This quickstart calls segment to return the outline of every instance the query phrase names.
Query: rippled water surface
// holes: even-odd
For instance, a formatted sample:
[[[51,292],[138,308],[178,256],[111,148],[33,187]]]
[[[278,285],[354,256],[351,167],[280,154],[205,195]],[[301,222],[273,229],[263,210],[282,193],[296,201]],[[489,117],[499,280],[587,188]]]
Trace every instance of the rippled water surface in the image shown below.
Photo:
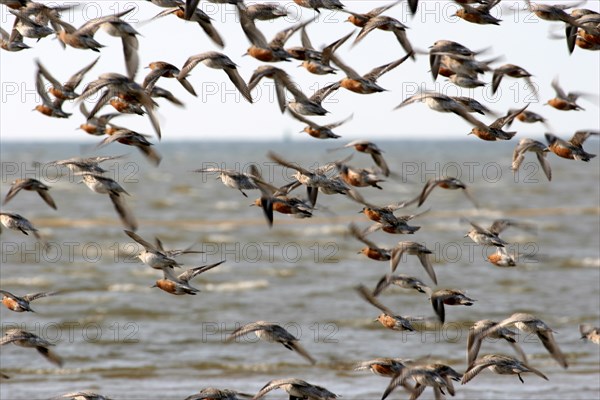
[[[350,221],[365,229],[369,224],[357,204],[341,196],[320,195],[314,218],[301,220],[276,213],[274,227],[269,230],[259,208],[250,206],[259,192],[248,191],[248,198],[215,180],[215,175],[204,176],[190,171],[211,165],[244,170],[252,162],[259,164],[265,178],[279,185],[289,182],[289,174],[267,161],[266,152],[271,149],[300,165],[313,166],[352,154],[349,150],[328,154],[331,142],[289,143],[171,143],[156,145],[163,158],[160,168],[151,167],[131,149],[111,148],[112,154],[131,153],[124,159],[106,162],[103,167],[132,195],[126,198],[140,223],[139,234],[150,241],[157,235],[169,248],[184,248],[192,244],[207,253],[184,255],[178,258],[187,268],[226,259],[226,263],[192,281],[202,292],[195,296],[173,296],[150,286],[162,275],[133,259],[138,249],[125,234],[107,196],[94,194],[73,175],[56,176],[57,170],[43,163],[83,154],[80,144],[2,144],[2,196],[15,178],[36,176],[49,185],[59,211],[50,210],[35,193],[22,192],[2,210],[20,213],[33,222],[50,244],[49,252],[42,253],[32,237],[4,229],[2,233],[1,287],[17,294],[63,289],[66,293],[33,302],[36,313],[18,314],[1,308],[2,329],[18,325],[56,343],[55,351],[65,359],[64,368],[56,368],[30,349],[9,345],[1,347],[1,371],[11,377],[0,385],[1,399],[42,399],[85,388],[119,399],[182,399],[209,385],[254,393],[272,378],[296,377],[323,386],[347,399],[379,399],[389,380],[364,371],[352,371],[353,362],[380,357],[416,358],[428,355],[464,372],[467,329],[473,321],[486,318],[500,320],[518,311],[532,313],[552,327],[570,365],[565,371],[550,357],[536,337],[518,337],[533,366],[547,374],[549,382],[528,374],[523,385],[516,376],[501,376],[485,371],[467,385],[457,387],[456,399],[597,399],[600,392],[599,346],[580,340],[579,323],[600,324],[599,186],[600,176],[598,158],[589,163],[573,162],[548,155],[553,169],[553,181],[548,183],[530,154],[518,177],[509,170],[514,142],[490,144],[474,140],[447,142],[380,142],[395,176],[382,183],[383,191],[373,188],[358,189],[368,201],[381,205],[416,197],[426,180],[438,175],[455,175],[470,185],[482,207],[477,211],[460,192],[435,189],[423,207],[432,211],[411,221],[422,228],[413,236],[373,233],[372,240],[390,248],[399,240],[418,240],[434,251],[439,288],[461,288],[478,301],[471,307],[446,307],[446,323],[442,328],[434,322],[434,313],[426,295],[395,288],[382,294],[381,301],[399,314],[426,317],[418,332],[404,333],[387,330],[372,321],[380,312],[362,300],[352,288],[361,283],[371,287],[390,269],[387,263],[369,260],[357,253],[363,245],[346,234]],[[462,216],[486,225],[499,216],[535,223],[536,232],[508,229],[503,235],[514,251],[524,255],[517,268],[499,269],[485,261],[486,251],[462,237],[469,229]],[[252,334],[233,343],[223,342],[229,332],[241,324],[258,320],[277,322],[292,332],[318,361],[315,367],[280,345],[258,341]],[[415,258],[403,259],[397,272],[413,275],[433,285]],[[485,343],[480,353],[514,353],[506,343]],[[349,164],[368,168],[372,162],[367,155],[355,154]],[[585,147],[598,154],[598,140],[590,139]],[[285,399],[283,391],[273,391],[266,398]],[[390,399],[408,398],[408,394],[397,389]],[[414,207],[396,214],[415,214]],[[428,388],[422,398],[434,397]]]

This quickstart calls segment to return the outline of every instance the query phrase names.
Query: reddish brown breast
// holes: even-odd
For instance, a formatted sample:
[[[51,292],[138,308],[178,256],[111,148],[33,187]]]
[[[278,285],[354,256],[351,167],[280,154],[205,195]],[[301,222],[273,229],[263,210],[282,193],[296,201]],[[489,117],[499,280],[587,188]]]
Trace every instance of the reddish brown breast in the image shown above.
[[[368,258],[379,261],[387,261],[391,258],[388,255],[383,252],[370,248],[364,248],[362,251]]]
[[[382,314],[378,317],[378,321],[384,326],[389,329],[393,329],[396,325],[396,321],[393,317],[386,314]]]
[[[460,303],[460,299],[456,296],[451,296],[453,297],[446,298],[443,302],[444,304],[449,305],[459,305]]]
[[[269,62],[274,60],[274,56],[272,50],[268,49],[258,48],[259,47],[252,46],[247,51],[250,56],[264,62]]]
[[[581,29],[580,28],[579,33],[579,34],[586,42],[598,45],[600,45],[600,35],[598,35],[590,34]]]
[[[557,143],[555,143],[550,146],[549,147],[551,151],[560,157],[567,159],[573,159],[573,154],[572,150]]]
[[[398,230],[396,226],[390,225],[384,225],[382,228],[383,231],[387,233],[393,234],[397,234],[398,232]]]
[[[37,111],[43,114],[48,116],[52,116],[53,114],[53,109],[47,106],[43,105],[37,105],[35,108]]]
[[[62,90],[52,87],[48,89],[48,92],[54,96],[59,99],[66,100],[67,100],[67,96],[65,96]]]
[[[340,82],[340,86],[344,87],[344,88],[353,92],[361,94],[365,94],[368,93],[368,92],[363,83],[357,80],[348,78],[345,78]]]
[[[362,144],[358,144],[354,145],[355,150],[361,152],[366,152],[369,147],[368,144],[366,144],[360,143]]]
[[[461,18],[469,22],[478,24],[481,23],[482,17],[478,14],[474,13],[470,13],[463,9],[457,11],[456,15]]]
[[[439,66],[441,67],[438,70],[438,74],[445,77],[450,77],[453,75],[455,75],[455,72],[443,66]]]
[[[119,112],[123,113],[128,111],[129,109],[129,105],[127,102],[117,99],[114,99],[114,98],[110,100],[111,107],[112,106]]]
[[[173,282],[168,280],[162,279],[157,281],[156,280],[156,285],[162,290],[169,293],[173,294],[177,291],[176,284]]]
[[[93,135],[97,133],[98,129],[96,125],[85,123],[87,124],[81,124],[80,127],[82,130],[89,134],[91,134]]]
[[[315,129],[311,127],[306,127],[305,126],[304,131],[312,137],[316,138],[320,138],[321,136],[321,131],[317,129]]]
[[[273,205],[273,210],[283,214],[291,214],[293,213],[292,208],[288,204],[280,202],[274,202]]]
[[[363,212],[370,220],[377,222],[380,222],[381,218],[381,214],[379,212],[369,208],[365,208],[364,207]]]
[[[571,110],[575,109],[575,107],[567,101],[563,99],[558,98],[554,98],[550,100],[549,99],[548,104],[551,106],[559,110]]]
[[[500,261],[502,257],[498,254],[496,253],[494,253],[488,256],[489,263],[490,262],[495,265],[497,265],[499,261]]]
[[[13,299],[9,297],[4,297],[2,301],[5,307],[13,311],[19,312],[23,311],[18,302]]]
[[[372,371],[377,374],[383,376],[389,377],[393,377],[395,375],[395,371],[389,365],[373,364],[371,366]]]
[[[496,141],[497,139],[489,130],[485,130],[478,128],[473,128],[471,132],[479,138],[486,141]]]
[[[368,22],[368,18],[367,18],[360,16],[350,15],[347,20],[357,27],[363,28],[366,24]]]

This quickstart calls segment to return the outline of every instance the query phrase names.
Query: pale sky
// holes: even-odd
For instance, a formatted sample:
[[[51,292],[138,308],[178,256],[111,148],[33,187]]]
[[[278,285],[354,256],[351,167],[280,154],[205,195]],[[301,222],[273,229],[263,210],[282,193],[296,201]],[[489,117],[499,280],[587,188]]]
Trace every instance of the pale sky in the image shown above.
[[[489,87],[472,90],[458,88],[441,77],[434,83],[430,74],[428,56],[420,53],[416,62],[410,60],[380,78],[378,83],[390,91],[371,95],[360,95],[341,89],[323,104],[331,113],[323,117],[308,117],[321,124],[338,121],[354,113],[354,119],[334,132],[342,136],[341,141],[355,139],[455,138],[464,140],[471,127],[455,115],[438,113],[418,103],[393,112],[395,107],[418,88],[441,91],[446,94],[472,96],[499,113],[531,101],[530,110],[541,114],[548,119],[555,133],[566,137],[580,129],[599,129],[600,53],[577,49],[569,56],[565,39],[555,40],[549,38],[551,33],[563,35],[564,24],[540,20],[527,11],[513,13],[509,8],[523,8],[524,1],[504,0],[492,13],[503,20],[500,26],[472,24],[453,16],[458,6],[452,1],[420,1],[418,13],[411,18],[405,0],[384,14],[398,19],[409,27],[407,35],[415,48],[425,51],[438,39],[454,40],[474,50],[491,47],[477,59],[485,60],[503,56],[494,66],[510,63],[521,66],[534,75],[533,81],[539,85],[540,99],[537,103],[525,88],[525,81],[505,77],[498,93],[493,97]],[[239,96],[223,71],[210,69],[200,63],[189,78],[199,94],[198,98],[191,96],[173,79],[160,79],[158,85],[171,91],[187,105],[179,109],[160,99],[158,112],[164,141],[188,139],[229,139],[260,140],[279,139],[286,132],[294,139],[315,140],[300,132],[304,125],[279,112],[273,92],[272,80],[265,80],[253,94],[256,104],[250,104]],[[33,48],[16,53],[0,52],[0,134],[1,140],[74,139],[96,142],[100,139],[75,130],[85,120],[73,102],[64,105],[63,109],[74,114],[68,119],[53,119],[32,111],[36,104],[34,59],[38,58],[57,79],[65,81],[72,74],[96,58],[99,53],[67,47],[64,51],[55,38],[49,36],[37,42],[24,39]],[[140,68],[136,80],[141,83],[147,71],[142,68],[152,61],[166,61],[180,67],[190,55],[212,50],[223,52],[238,64],[241,75],[247,81],[256,67],[265,64],[250,57],[241,57],[250,45],[239,25],[234,6],[201,2],[201,6],[214,20],[214,25],[227,44],[222,51],[212,43],[196,23],[183,21],[171,15],[149,23],[137,24],[149,19],[163,9],[145,1],[90,1],[63,15],[66,21],[77,26],[94,17],[135,7],[135,11],[124,18],[140,32]],[[393,33],[376,30],[352,48],[353,37],[340,48],[338,55],[361,74],[405,55]],[[347,14],[323,10],[317,21],[306,27],[315,48],[330,43],[357,29],[345,21]],[[94,37],[107,47],[101,49],[99,62],[86,76],[78,92],[90,81],[107,72],[125,73],[121,41],[100,31]],[[557,75],[565,91],[589,92],[595,99],[578,101],[586,111],[559,111],[543,104],[555,95],[549,83]],[[301,62],[293,60],[275,66],[285,69],[307,94],[344,76],[341,71],[336,75],[316,76],[297,66]],[[278,31],[298,21],[313,18],[316,14],[312,10],[302,9],[290,1],[284,1],[294,16],[274,21],[256,21],[268,40]],[[147,117],[125,116],[114,122],[139,132],[155,135]],[[540,136],[547,130],[542,124],[526,125],[517,121],[512,127],[520,133],[515,137]],[[386,1],[345,1],[346,9],[364,13]],[[13,19],[5,7],[0,7],[1,23],[4,30],[10,31]],[[600,1],[588,1],[583,7],[600,12]],[[290,37],[286,46],[300,46],[300,35]],[[480,116],[484,122],[490,123],[494,117]],[[491,72],[480,79],[491,82]],[[108,105],[100,113],[114,112]]]

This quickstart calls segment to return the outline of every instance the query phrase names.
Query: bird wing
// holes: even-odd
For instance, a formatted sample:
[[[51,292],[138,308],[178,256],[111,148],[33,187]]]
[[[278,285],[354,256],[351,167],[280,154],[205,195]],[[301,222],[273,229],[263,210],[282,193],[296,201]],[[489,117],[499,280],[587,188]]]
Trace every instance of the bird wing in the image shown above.
[[[51,105],[52,103],[48,94],[46,91],[42,78],[43,74],[42,74],[41,70],[38,69],[38,71],[36,75],[36,90],[37,92],[40,96],[44,105]]]
[[[274,152],[270,151],[267,155],[269,159],[287,168],[290,168],[295,170],[299,172],[304,175],[311,175],[313,174],[309,171],[297,165],[292,163],[285,160]]]
[[[521,113],[526,109],[528,108],[529,104],[529,102],[526,106],[518,110],[513,111],[511,112],[509,111],[506,116],[496,119],[490,126],[490,128],[495,129],[499,129],[503,128],[506,124],[513,121],[515,117]]]
[[[225,68],[224,70],[227,75],[231,81],[240,92],[246,100],[247,100],[251,103],[254,102],[250,93],[250,90],[241,76],[237,68]]]
[[[137,230],[137,223],[133,214],[127,206],[123,197],[110,193],[109,196],[112,202],[114,207],[117,212],[123,223],[129,230],[133,231]]]
[[[435,284],[437,285],[437,279],[430,259],[428,255],[428,254],[423,253],[419,253],[417,256],[425,270]]]
[[[436,314],[441,322],[444,323],[445,319],[445,311],[444,304],[441,298],[437,297],[439,296],[431,295],[431,300],[432,306]]]
[[[562,99],[566,99],[567,97],[566,93],[564,91],[559,85],[558,77],[557,77],[553,79],[551,85],[554,90],[555,90],[557,97]]]
[[[186,20],[190,20],[194,14],[195,10],[196,10],[200,0],[186,0],[185,4],[185,8],[184,19]]]
[[[461,382],[463,385],[467,383],[480,373],[484,369],[495,364],[494,360],[486,359],[488,360],[479,359],[475,360],[474,364],[468,367],[468,368],[463,375]]]
[[[475,208],[479,208],[479,204],[478,203],[473,196],[470,189],[468,187],[464,187],[466,188],[462,189],[463,192],[468,199],[475,207]]]
[[[551,177],[552,177],[550,164],[546,157],[546,153],[540,152],[536,152],[536,156],[544,173],[549,181],[551,181]]]
[[[150,251],[160,251],[154,245],[149,242],[148,242],[135,233],[131,231],[127,230],[123,231],[132,239],[144,247],[145,250]]]
[[[301,28],[301,43],[303,47],[310,50],[314,50],[314,46],[312,44],[309,37],[308,36],[306,31],[305,26]]]
[[[591,136],[597,136],[599,135],[599,131],[584,130],[579,130],[581,131],[577,131],[569,141],[572,145],[577,146],[582,146],[585,141]]]
[[[502,68],[499,68],[494,70],[493,74],[492,83],[492,94],[495,94],[504,75],[504,72]]]
[[[349,232],[358,240],[362,242],[370,248],[376,249],[380,249],[379,248],[376,244],[365,237],[358,227],[358,226],[353,223],[351,223],[349,227]]]
[[[324,100],[324,99],[330,95],[340,87],[339,83],[337,82],[335,83],[329,84],[318,90],[311,96],[309,100],[314,102],[318,104],[321,104]]]
[[[565,355],[563,354],[554,338],[552,331],[548,330],[549,331],[538,331],[537,334],[541,341],[543,345],[557,362],[564,368],[566,369],[568,366]]]
[[[395,315],[394,312],[389,309],[376,299],[364,285],[360,285],[355,288],[361,297],[366,301],[386,314],[391,316]]]
[[[332,54],[330,58],[331,58],[331,62],[341,69],[344,72],[348,78],[353,79],[361,79],[361,76],[353,69],[343,62],[340,58],[333,54]]]
[[[8,297],[16,301],[19,301],[20,299],[19,297],[9,292],[4,290],[0,290],[0,294],[4,294],[3,295]]]
[[[181,69],[179,75],[178,73],[178,78],[182,79],[188,76],[192,69],[196,67],[199,63],[209,58],[212,54],[212,52],[205,52],[199,54],[193,55],[188,58]]]
[[[271,391],[280,387],[284,385],[290,384],[291,379],[282,379],[280,380],[274,380],[270,381],[261,388],[258,393],[254,396],[252,400],[257,400],[261,398],[266,394]]]
[[[248,15],[246,11],[240,8],[238,8],[241,26],[244,33],[250,42],[255,46],[265,49],[269,49],[269,44],[266,39],[262,32],[257,28],[254,22]]]
[[[391,273],[395,272],[396,269],[402,257],[402,256],[406,250],[406,247],[401,245],[394,248],[391,253],[390,263],[390,267]]]
[[[361,30],[357,36],[353,44],[354,45],[355,45],[361,41],[366,35],[379,27],[384,25],[388,22],[384,19],[373,17],[368,20],[368,21]]]
[[[199,20],[198,23],[203,30],[215,44],[222,48],[225,46],[225,43],[221,36],[213,25],[210,20]]]
[[[42,346],[36,346],[36,350],[45,358],[51,363],[60,367],[63,365],[63,361],[61,357],[59,356],[53,351],[46,347]]]
[[[236,338],[247,334],[253,332],[260,330],[267,330],[274,324],[270,324],[263,321],[256,321],[258,322],[253,322],[242,326],[236,329],[230,334],[226,340],[228,343]]]
[[[436,187],[442,182],[438,179],[433,178],[427,181],[423,188],[421,193],[418,197],[418,205],[419,207],[423,204],[435,187]]]
[[[314,21],[314,18],[306,21],[296,24],[277,33],[273,39],[269,43],[269,47],[280,48],[284,46],[286,42],[295,32],[304,27],[310,23]]]
[[[102,24],[113,21],[118,21],[120,17],[121,17],[133,11],[135,8],[131,8],[123,11],[113,15],[102,16],[102,17],[92,19],[87,22],[79,28],[78,28],[76,32],[81,35],[89,35],[93,36]]]
[[[351,114],[351,115],[343,120],[328,124],[323,126],[324,128],[333,129],[340,126],[353,119],[353,114]]]
[[[390,275],[385,275],[380,279],[376,285],[375,289],[373,291],[372,295],[376,297],[377,296],[384,290],[391,285],[392,281],[392,276]]]
[[[13,185],[10,188],[4,200],[4,204],[8,203],[8,202],[18,194],[18,192],[22,190],[25,184],[25,182],[18,182]]]
[[[288,108],[288,112],[292,115],[292,117],[301,122],[306,124],[315,129],[321,128],[321,126],[308,119],[301,115]]]
[[[325,65],[329,65],[330,60],[333,53],[344,43],[352,36],[354,32],[350,32],[350,33],[332,43],[323,49],[321,55],[321,63]]]
[[[49,190],[37,190],[38,193],[43,200],[51,207],[56,210],[56,203],[54,203],[54,200],[48,191]]]
[[[65,86],[70,88],[74,90],[81,82],[86,73],[93,68],[98,61],[100,57],[98,57],[91,63],[80,70],[70,77]]]
[[[50,292],[40,292],[36,293],[28,294],[22,297],[27,301],[30,302],[40,298],[52,296],[62,293],[58,291],[52,291]]]
[[[379,67],[375,68],[368,73],[363,76],[363,78],[374,82],[382,75],[390,71],[398,66],[408,59],[412,54],[411,52],[403,57],[393,62],[383,65]]]
[[[55,87],[62,87],[62,84],[56,80],[42,64],[39,60],[36,59],[36,64],[38,68],[39,73]]]
[[[483,332],[483,327],[479,328],[472,326],[469,330],[467,340],[467,364],[468,368],[471,368],[476,359],[480,349],[483,338],[479,336]]]
[[[185,271],[177,277],[180,280],[186,283],[187,283],[193,278],[198,275],[214,268],[220,265],[226,261],[224,260],[220,261],[220,262],[212,264],[194,268],[189,269]]]
[[[373,9],[366,13],[366,16],[371,17],[375,17],[379,15],[398,4],[401,1],[399,0],[386,5],[379,7]]]

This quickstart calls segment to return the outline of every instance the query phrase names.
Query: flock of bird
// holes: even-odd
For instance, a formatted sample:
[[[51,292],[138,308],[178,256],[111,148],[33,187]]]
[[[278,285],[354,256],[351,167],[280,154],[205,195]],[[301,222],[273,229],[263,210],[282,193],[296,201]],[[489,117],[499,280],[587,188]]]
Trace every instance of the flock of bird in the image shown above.
[[[385,13],[392,12],[399,0],[363,13],[352,12],[338,0],[293,0],[297,5],[317,11],[334,10],[348,14],[348,21],[359,29],[354,45],[376,30],[393,32],[405,54],[400,58],[361,75],[342,61],[335,52],[349,40],[354,31],[317,50],[311,43],[306,29],[313,22],[312,18],[284,29],[268,42],[259,28],[259,22],[288,16],[285,7],[269,3],[247,5],[241,0],[206,0],[236,5],[241,28],[250,45],[246,53],[260,62],[272,63],[294,59],[312,75],[338,74],[343,77],[310,95],[304,93],[287,72],[271,64],[259,65],[246,83],[234,61],[221,52],[210,51],[190,56],[180,68],[162,60],[148,64],[149,74],[138,84],[138,31],[123,19],[132,9],[90,20],[78,28],[61,19],[61,13],[75,6],[49,6],[29,0],[0,0],[15,18],[10,34],[2,29],[1,48],[7,51],[32,51],[24,39],[41,39],[55,34],[62,46],[98,52],[103,46],[93,38],[99,29],[122,40],[126,74],[106,71],[77,93],[77,89],[96,64],[99,57],[72,75],[64,84],[37,59],[36,88],[43,102],[34,109],[51,118],[71,118],[62,107],[66,101],[76,101],[85,121],[79,127],[88,134],[101,137],[98,148],[114,142],[138,148],[151,164],[158,167],[162,158],[145,135],[115,124],[115,120],[124,113],[146,115],[159,140],[162,132],[156,113],[159,100],[184,105],[172,93],[156,85],[162,79],[175,78],[191,96],[198,96],[189,73],[200,64],[224,71],[246,101],[253,103],[252,91],[264,77],[274,80],[279,110],[307,126],[302,130],[317,139],[335,139],[341,137],[332,131],[352,118],[352,114],[339,122],[322,125],[306,117],[326,115],[323,99],[342,88],[363,95],[386,91],[376,80],[421,54],[412,47],[407,26]],[[412,234],[421,228],[408,223],[423,213],[399,216],[394,212],[412,205],[422,206],[436,188],[462,191],[475,208],[480,206],[465,183],[448,175],[430,179],[414,199],[384,206],[370,204],[356,188],[366,187],[383,188],[378,184],[393,174],[377,144],[366,140],[355,140],[342,147],[370,155],[376,165],[370,170],[350,166],[350,156],[310,170],[269,151],[268,158],[284,168],[294,170],[294,180],[281,188],[263,178],[255,166],[247,172],[216,168],[198,169],[197,173],[218,175],[224,184],[246,195],[247,189],[261,192],[254,204],[262,209],[269,227],[274,224],[274,212],[309,219],[315,211],[319,192],[325,195],[343,195],[355,204],[373,225],[363,230],[352,222],[347,232],[366,246],[359,251],[371,260],[390,262],[390,272],[381,278],[373,291],[362,285],[356,286],[357,295],[382,312],[376,319],[387,329],[412,332],[420,318],[399,315],[376,298],[391,285],[427,294],[437,319],[443,324],[446,319],[445,306],[472,306],[476,300],[457,289],[432,289],[419,278],[394,273],[407,255],[416,255],[432,283],[438,284],[428,248],[419,242],[401,241],[392,248],[380,248],[367,235],[379,230],[391,234]],[[504,375],[534,374],[547,380],[543,372],[530,365],[511,328],[537,335],[550,354],[563,368],[567,368],[567,357],[562,353],[550,327],[536,316],[518,312],[501,321],[482,320],[474,323],[468,335],[466,372],[460,373],[449,366],[424,359],[379,358],[359,363],[355,368],[391,378],[382,400],[400,385],[415,399],[428,387],[432,387],[436,399],[455,392],[452,381],[468,382],[484,369]],[[221,265],[225,260],[175,273],[180,266],[175,257],[197,250],[166,250],[158,238],[154,245],[137,234],[138,222],[124,200],[128,193],[118,182],[106,176],[100,164],[117,156],[63,159],[49,163],[69,168],[95,193],[108,195],[125,227],[125,234],[144,248],[138,256],[141,261],[164,275],[153,285],[172,295],[195,295],[200,291],[189,283],[195,276]],[[433,80],[443,75],[456,85],[465,88],[484,86],[481,76],[492,72],[492,89],[495,93],[505,77],[526,79],[535,98],[538,90],[525,68],[510,64],[492,67],[496,59],[482,61],[476,58],[483,51],[473,51],[459,43],[440,39],[431,45],[428,54]],[[423,91],[405,99],[397,108],[423,102],[434,111],[455,114],[473,127],[470,133],[485,141],[511,140],[518,132],[507,130],[515,119],[524,123],[547,123],[541,115],[527,109],[531,104],[520,104],[488,125],[473,115],[494,115],[485,105],[469,97],[453,97],[437,92]],[[570,6],[524,2],[528,9],[540,19],[563,22],[568,49],[600,50],[600,14],[581,8],[566,12]],[[527,153],[534,152],[549,182],[552,177],[547,153],[571,160],[587,161],[596,156],[585,151],[582,146],[587,137],[597,136],[599,131],[580,129],[567,141],[547,132],[547,144],[528,138],[521,139],[514,150],[512,169],[518,171]],[[254,395],[208,387],[187,400],[261,398],[273,389],[283,389],[291,399],[326,400],[339,397],[325,388],[295,378],[271,380]],[[497,249],[488,260],[498,267],[515,267],[518,258],[505,249],[510,244],[499,236],[509,226],[531,231],[531,224],[500,218],[487,228],[467,219],[472,228],[464,235],[480,245]],[[196,22],[216,47],[226,46],[214,21],[199,8],[199,0],[149,0],[162,9],[152,20],[173,15],[185,21]],[[258,320],[233,331],[227,341],[252,333],[269,342],[280,343],[312,364],[317,362],[290,332],[276,324]],[[5,332],[0,343],[33,348],[58,367],[64,362],[51,348],[53,344],[28,331],[15,329]],[[455,15],[469,23],[498,25],[501,21],[489,13],[501,0],[454,0],[462,7]],[[36,191],[50,208],[58,209],[45,183],[33,178],[14,180],[4,200],[5,205],[22,191]],[[0,289],[3,305],[14,312],[31,312],[30,302],[59,292],[34,293],[21,296]],[[565,93],[556,78],[551,84],[557,95],[546,104],[563,111],[584,110],[577,102],[582,93]],[[0,221],[4,227],[45,240],[31,222],[19,214],[2,211]],[[485,338],[506,340],[518,357],[496,354],[477,357]],[[600,329],[582,324],[581,336],[600,344]],[[76,392],[57,397],[63,399],[107,399],[92,392]],[[286,43],[297,31],[301,37],[301,47],[286,47]],[[83,101],[97,94],[99,98],[89,112]],[[306,197],[290,194],[299,186],[306,186]],[[418,0],[407,0],[413,14],[418,10]],[[113,106],[114,112],[99,114],[105,105]],[[293,101],[286,100],[286,92],[293,96]]]

